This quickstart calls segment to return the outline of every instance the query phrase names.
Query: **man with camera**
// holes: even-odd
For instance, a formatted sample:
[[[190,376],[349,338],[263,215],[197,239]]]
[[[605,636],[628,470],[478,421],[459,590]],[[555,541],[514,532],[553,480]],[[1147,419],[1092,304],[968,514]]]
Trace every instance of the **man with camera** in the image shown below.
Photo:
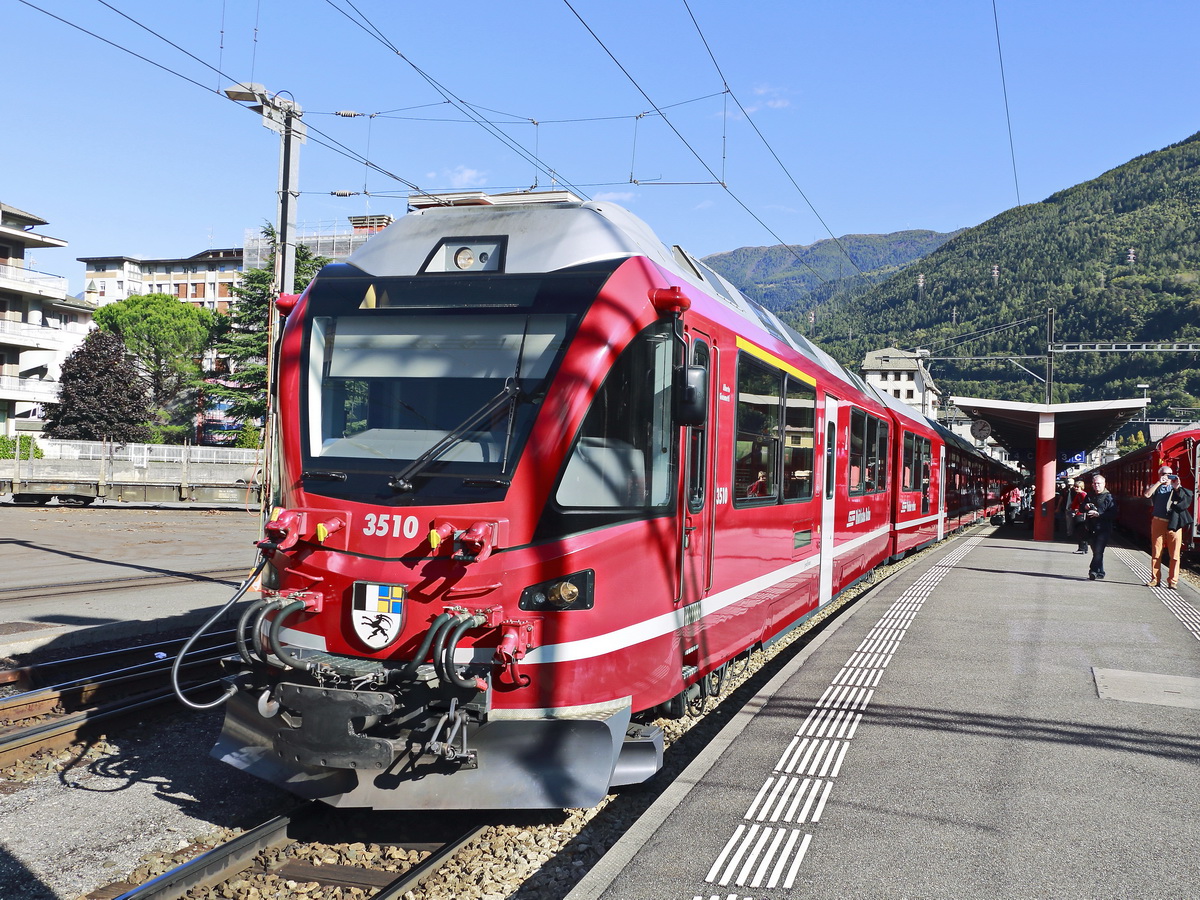
[[[1166,587],[1177,589],[1182,542],[1182,529],[1192,521],[1190,509],[1193,498],[1193,492],[1181,486],[1179,479],[1168,464],[1158,468],[1158,479],[1147,487],[1144,496],[1153,501],[1151,528],[1151,576],[1146,585],[1153,587],[1160,584],[1161,557],[1165,546],[1169,559]]]

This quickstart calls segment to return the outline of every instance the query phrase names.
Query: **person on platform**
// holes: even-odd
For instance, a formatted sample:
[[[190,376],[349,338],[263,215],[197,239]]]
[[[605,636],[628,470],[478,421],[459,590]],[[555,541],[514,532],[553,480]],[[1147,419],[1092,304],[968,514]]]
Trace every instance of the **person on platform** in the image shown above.
[[[1103,475],[1094,475],[1092,479],[1092,489],[1087,495],[1084,505],[1085,525],[1088,530],[1092,556],[1089,566],[1089,580],[1101,580],[1105,579],[1104,562],[1104,552],[1111,535],[1117,512],[1116,500],[1106,489],[1106,481]]]
[[[1176,590],[1179,576],[1182,541],[1182,529],[1192,521],[1191,509],[1194,493],[1181,485],[1178,477],[1170,466],[1164,465],[1158,468],[1158,480],[1150,484],[1144,493],[1145,498],[1152,500],[1150,567],[1151,575],[1147,585],[1153,587],[1159,585],[1161,580],[1160,570],[1162,554],[1165,547],[1169,559],[1166,586]]]
[[[1006,524],[1011,524],[1015,523],[1019,515],[1023,498],[1023,494],[1021,489],[1015,485],[1005,494]]]
[[[1088,552],[1088,534],[1085,525],[1086,520],[1083,506],[1086,501],[1087,495],[1085,483],[1082,479],[1077,479],[1064,495],[1065,513],[1065,527],[1068,538],[1076,540],[1077,546],[1074,554],[1083,554]]]

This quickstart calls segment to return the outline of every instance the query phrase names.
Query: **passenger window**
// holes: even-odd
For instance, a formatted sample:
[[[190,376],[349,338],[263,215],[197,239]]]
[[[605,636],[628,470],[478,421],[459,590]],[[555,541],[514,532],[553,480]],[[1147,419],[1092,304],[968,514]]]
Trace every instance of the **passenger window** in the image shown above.
[[[847,482],[850,495],[861,495],[865,489],[865,481],[866,414],[859,410],[855,409],[851,411],[850,444],[847,462],[848,468],[848,475]]]
[[[736,444],[735,452],[734,495],[738,501],[755,502],[778,498],[779,490],[776,461],[779,456],[782,373],[763,364],[743,353],[739,357]]]
[[[815,389],[810,385],[790,376],[787,379],[787,388],[784,429],[784,498],[789,501],[812,499],[814,487],[815,415],[816,400]]]
[[[687,503],[690,512],[697,513],[703,510],[706,501],[707,443],[707,430],[705,426],[692,426],[687,431],[688,474]],[[692,365],[709,368],[710,354],[708,344],[701,340],[695,340],[692,350]]]
[[[554,498],[561,507],[580,509],[661,508],[670,504],[672,493],[671,389],[673,336],[665,326],[658,322],[640,336],[623,352],[591,403]]]

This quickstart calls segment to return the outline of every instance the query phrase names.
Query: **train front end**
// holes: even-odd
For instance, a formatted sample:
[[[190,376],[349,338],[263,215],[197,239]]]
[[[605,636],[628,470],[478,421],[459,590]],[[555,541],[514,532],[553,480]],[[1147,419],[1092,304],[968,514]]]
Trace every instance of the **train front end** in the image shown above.
[[[671,628],[635,645],[611,637],[644,622],[657,602],[671,614],[672,567],[660,561],[673,548],[677,457],[671,422],[672,374],[678,354],[673,321],[647,298],[665,286],[662,269],[642,256],[635,236],[578,202],[477,209],[437,209],[406,216],[344,263],[325,267],[289,315],[282,339],[278,381],[278,498],[260,546],[267,559],[261,598],[243,614],[241,655],[228,678],[234,691],[214,756],[300,795],[342,806],[384,808],[580,807],[596,804],[614,785],[643,781],[661,766],[661,732],[632,722],[632,713],[664,698],[661,672],[677,653]]]

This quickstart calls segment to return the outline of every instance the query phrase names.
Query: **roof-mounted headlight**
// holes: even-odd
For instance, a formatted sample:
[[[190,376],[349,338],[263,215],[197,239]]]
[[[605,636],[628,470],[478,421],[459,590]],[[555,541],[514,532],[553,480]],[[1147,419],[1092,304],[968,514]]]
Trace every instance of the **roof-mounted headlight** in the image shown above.
[[[507,239],[503,236],[488,236],[484,237],[451,237],[442,239],[430,254],[422,268],[422,273],[445,272],[461,273],[466,272],[493,272],[504,271],[504,261]]]

